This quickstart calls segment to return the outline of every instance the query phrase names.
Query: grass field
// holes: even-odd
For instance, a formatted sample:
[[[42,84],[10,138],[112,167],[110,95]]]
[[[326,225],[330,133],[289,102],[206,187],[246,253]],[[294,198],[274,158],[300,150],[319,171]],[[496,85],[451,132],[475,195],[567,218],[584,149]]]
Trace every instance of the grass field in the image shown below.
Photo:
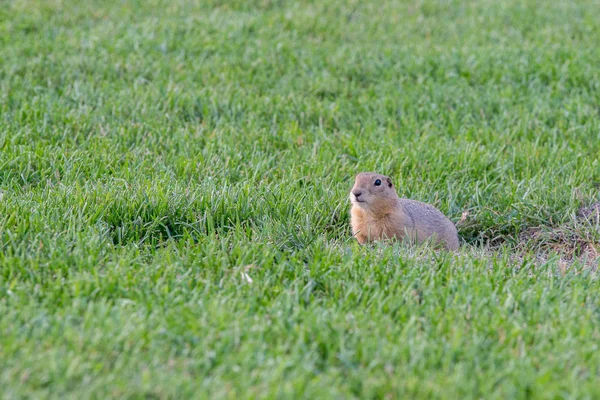
[[[365,1],[119,1],[24,0],[0,2],[0,396],[6,398],[541,398],[600,398],[600,223],[593,212],[600,199],[600,3],[591,0]],[[399,244],[359,246],[350,233],[348,193],[359,171],[377,171],[393,177],[400,195],[434,204],[455,222],[460,221],[461,249],[455,254]]]

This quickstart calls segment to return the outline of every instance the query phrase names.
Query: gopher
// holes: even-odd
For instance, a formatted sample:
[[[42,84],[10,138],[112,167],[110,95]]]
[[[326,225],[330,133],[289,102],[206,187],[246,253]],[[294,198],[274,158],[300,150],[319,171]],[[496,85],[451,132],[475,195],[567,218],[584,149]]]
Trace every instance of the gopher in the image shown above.
[[[454,224],[434,206],[410,199],[399,198],[389,177],[376,173],[364,172],[358,174],[355,178],[355,182],[350,194],[351,206],[351,224],[353,234],[361,244],[373,241],[396,238],[400,239],[407,238],[414,243],[419,243],[431,238],[435,244],[439,244],[450,250],[457,250],[459,245],[457,230]]]

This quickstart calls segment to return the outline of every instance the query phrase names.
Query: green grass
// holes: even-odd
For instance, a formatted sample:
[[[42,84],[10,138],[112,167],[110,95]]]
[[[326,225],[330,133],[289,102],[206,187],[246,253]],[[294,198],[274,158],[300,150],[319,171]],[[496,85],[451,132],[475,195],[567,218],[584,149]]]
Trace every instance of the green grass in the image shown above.
[[[600,398],[600,282],[598,276],[599,222],[578,217],[578,210],[600,201],[600,5],[595,1],[337,1],[119,1],[24,0],[0,2],[0,395],[7,398],[501,398]],[[456,222],[466,210],[470,216],[458,227],[463,247],[455,254],[398,245],[359,246],[351,237],[347,197],[355,173],[374,170],[392,176],[401,195],[434,204]]]

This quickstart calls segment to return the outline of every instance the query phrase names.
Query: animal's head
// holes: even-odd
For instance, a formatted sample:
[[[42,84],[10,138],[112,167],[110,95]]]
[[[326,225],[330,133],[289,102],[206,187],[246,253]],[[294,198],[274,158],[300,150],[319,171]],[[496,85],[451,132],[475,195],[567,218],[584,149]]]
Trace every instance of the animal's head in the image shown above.
[[[367,210],[386,208],[386,206],[397,199],[397,195],[391,179],[384,175],[368,172],[362,172],[355,176],[355,182],[350,194],[350,199],[353,205],[361,208]]]

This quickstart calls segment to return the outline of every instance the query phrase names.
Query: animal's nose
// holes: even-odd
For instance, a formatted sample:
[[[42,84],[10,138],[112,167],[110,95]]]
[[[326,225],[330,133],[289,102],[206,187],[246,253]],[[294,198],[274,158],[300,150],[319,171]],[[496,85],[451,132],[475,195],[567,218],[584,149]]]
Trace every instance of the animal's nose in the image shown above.
[[[362,191],[355,189],[351,191],[353,192],[352,193],[355,197],[359,197],[362,193]]]

